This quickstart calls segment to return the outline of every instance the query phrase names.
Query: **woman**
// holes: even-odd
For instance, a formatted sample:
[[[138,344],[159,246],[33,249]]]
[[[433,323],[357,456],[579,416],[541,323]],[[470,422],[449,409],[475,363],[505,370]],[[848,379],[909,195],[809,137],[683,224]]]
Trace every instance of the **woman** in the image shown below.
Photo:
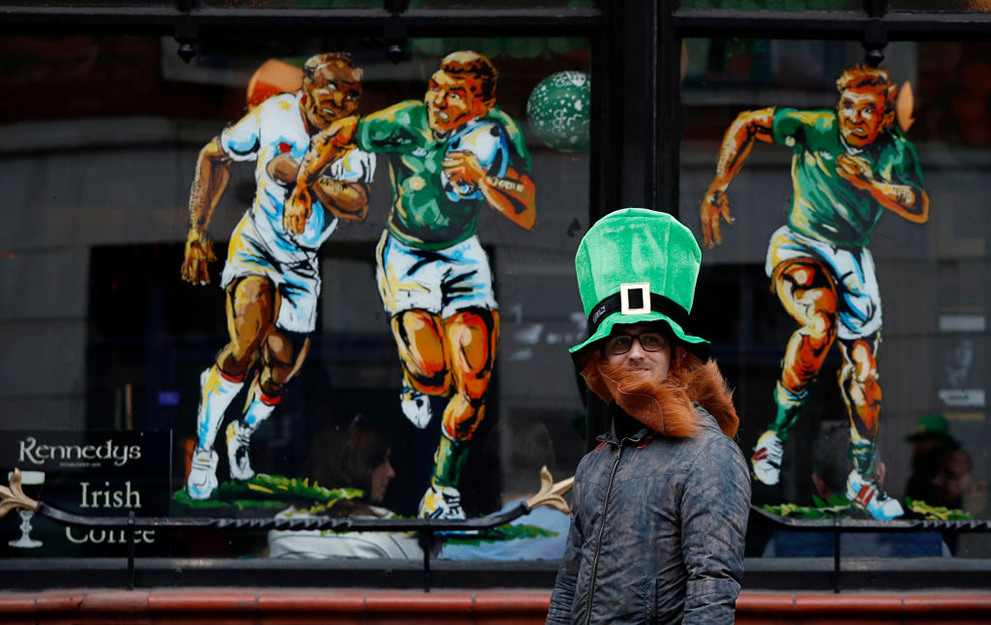
[[[306,472],[316,483],[328,488],[352,489],[347,497],[309,509],[290,508],[277,515],[283,518],[311,518],[317,516],[328,516],[336,518],[388,518],[396,516],[390,511],[376,505],[383,501],[389,483],[395,474],[390,462],[391,438],[387,431],[358,414],[347,427],[336,426],[325,431],[315,439],[307,464]],[[284,558],[318,558],[341,557],[364,558],[422,558],[422,552],[415,535],[391,532],[335,532],[328,530],[274,530],[269,532],[269,556]]]

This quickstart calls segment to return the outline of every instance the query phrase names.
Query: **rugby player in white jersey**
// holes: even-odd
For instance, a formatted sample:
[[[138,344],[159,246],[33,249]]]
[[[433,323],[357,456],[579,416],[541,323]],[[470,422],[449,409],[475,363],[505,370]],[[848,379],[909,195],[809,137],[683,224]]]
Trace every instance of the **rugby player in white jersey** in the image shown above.
[[[309,334],[314,330],[320,281],[317,251],[335,229],[339,220],[361,220],[367,215],[369,190],[375,167],[375,156],[356,149],[343,150],[308,186],[315,197],[314,208],[297,233],[284,229],[284,205],[296,182],[298,165],[309,146],[313,135],[356,110],[361,93],[361,70],[344,54],[322,54],[306,60],[301,90],[270,97],[206,145],[200,152],[190,198],[190,225],[182,268],[182,279],[197,285],[209,283],[208,263],[215,258],[207,232],[211,216],[227,185],[230,164],[235,161],[255,161],[255,199],[232,234],[221,283],[226,292],[226,313],[230,340],[218,353],[214,363],[200,374],[202,396],[197,415],[196,444],[186,485],[190,499],[208,499],[218,486],[215,441],[229,405],[247,383],[250,387],[243,414],[226,427],[226,447],[231,479],[244,481],[255,476],[249,457],[249,440],[260,424],[272,414],[288,381],[298,372],[309,348]]]

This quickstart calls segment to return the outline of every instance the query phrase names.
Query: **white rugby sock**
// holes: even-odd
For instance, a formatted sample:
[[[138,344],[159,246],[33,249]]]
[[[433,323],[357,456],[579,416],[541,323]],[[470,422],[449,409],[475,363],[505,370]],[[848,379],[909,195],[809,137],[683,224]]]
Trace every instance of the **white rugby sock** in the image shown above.
[[[223,421],[226,409],[244,385],[243,380],[234,380],[224,375],[216,365],[203,371],[200,377],[201,387],[201,400],[197,416],[197,443],[199,448],[208,450],[212,449],[218,431]]]

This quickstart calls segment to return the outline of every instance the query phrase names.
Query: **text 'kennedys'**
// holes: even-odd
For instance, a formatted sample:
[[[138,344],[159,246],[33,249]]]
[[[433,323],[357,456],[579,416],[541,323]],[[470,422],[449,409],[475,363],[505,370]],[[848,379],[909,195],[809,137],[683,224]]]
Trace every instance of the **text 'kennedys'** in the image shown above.
[[[29,437],[20,442],[19,462],[28,461],[35,465],[42,465],[51,460],[113,460],[114,465],[118,467],[124,466],[129,460],[136,460],[141,458],[141,449],[139,445],[116,445],[111,438],[99,445],[55,445],[39,444],[34,437]]]

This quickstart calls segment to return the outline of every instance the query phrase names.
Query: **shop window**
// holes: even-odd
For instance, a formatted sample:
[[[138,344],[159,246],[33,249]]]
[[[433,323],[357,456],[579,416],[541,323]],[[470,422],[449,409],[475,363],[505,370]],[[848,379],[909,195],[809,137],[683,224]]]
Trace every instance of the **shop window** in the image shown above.
[[[989,153],[987,45],[964,43],[892,43],[885,48],[879,74],[866,64],[864,49],[855,42],[690,39],[686,42],[687,64],[682,86],[684,131],[681,149],[680,218],[694,229],[703,245],[703,268],[695,311],[713,338],[713,352],[732,381],[741,418],[740,442],[755,472],[754,504],[774,513],[799,518],[986,519],[991,512],[987,486],[991,463],[985,442],[990,436],[986,393],[991,377],[988,367],[989,217],[981,207],[991,189],[984,173]],[[899,540],[888,536],[849,541],[846,554],[987,556],[991,545],[983,534],[940,537],[937,533]],[[830,555],[831,543],[816,546],[809,534],[796,541],[755,526],[748,537],[749,555]]]
[[[541,464],[561,479],[571,474],[584,448],[582,397],[565,348],[578,342],[586,326],[572,276],[574,251],[589,220],[589,45],[582,39],[411,39],[399,64],[386,59],[380,43],[340,39],[331,49],[296,40],[199,39],[193,60],[182,62],[170,37],[78,36],[0,38],[3,92],[26,94],[2,100],[4,215],[0,260],[2,278],[0,384],[1,467],[34,471],[24,481],[49,504],[83,514],[256,517],[295,510],[374,506],[415,518],[432,483],[434,500],[474,518],[537,491]],[[337,213],[315,202],[302,234],[278,238],[284,221],[264,211],[284,205],[292,181],[274,167],[255,172],[257,155],[290,154],[294,168],[310,145],[305,130],[352,111],[361,118],[342,151],[360,145],[365,154],[329,164],[328,182]],[[46,519],[35,518],[30,535],[41,547],[17,546],[22,522],[11,515],[2,522],[4,557],[125,554],[122,541],[74,534]],[[451,557],[469,559],[508,549],[526,557],[557,558],[568,525],[564,515],[532,521],[521,531],[461,544]],[[267,553],[266,537],[232,535],[223,540],[158,535],[136,546],[140,555],[254,556]],[[345,482],[337,462],[368,423],[387,434],[369,471],[389,462],[376,479]],[[203,237],[189,237],[191,191],[206,193],[228,173]],[[300,95],[306,60],[325,51],[348,54],[311,65],[311,89]],[[508,544],[522,536],[546,539],[547,549]],[[186,476],[197,470],[208,476],[193,497]],[[482,53],[454,55],[452,68],[438,77],[443,58],[469,49]],[[437,119],[427,117],[424,99],[438,98]],[[215,168],[195,178],[200,153]]]

